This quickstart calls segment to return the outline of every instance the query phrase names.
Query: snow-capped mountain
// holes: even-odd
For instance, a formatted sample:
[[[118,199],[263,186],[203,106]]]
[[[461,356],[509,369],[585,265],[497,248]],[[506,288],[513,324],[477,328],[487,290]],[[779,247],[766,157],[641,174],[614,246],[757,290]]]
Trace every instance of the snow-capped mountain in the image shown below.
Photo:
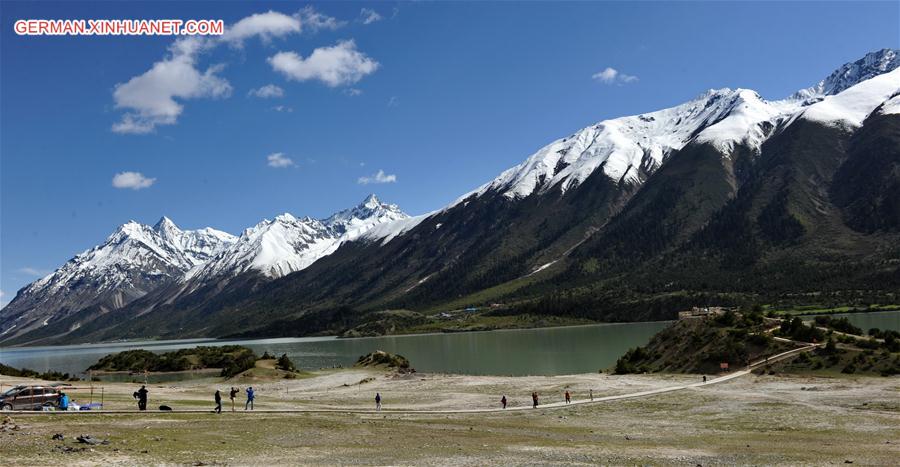
[[[896,50],[885,49],[868,54],[858,61],[845,64],[815,86],[800,91],[785,99],[768,102],[754,91],[745,89],[728,89],[710,90],[684,104],[653,112],[602,121],[543,147],[522,163],[503,172],[496,178],[460,198],[457,203],[474,195],[480,196],[491,191],[500,191],[508,198],[523,198],[535,192],[545,192],[557,187],[563,192],[581,183],[598,169],[617,182],[640,184],[666,160],[667,156],[693,142],[712,144],[727,157],[739,143],[755,151],[777,130],[799,117],[825,122],[841,122],[856,126],[877,107],[898,92],[900,59]]]
[[[14,300],[0,311],[0,320],[4,325],[1,333],[19,332],[41,326],[89,306],[97,306],[104,310],[120,308],[163,284],[181,277],[185,272],[202,263],[236,240],[235,236],[210,228],[195,230],[180,230],[170,219],[163,217],[155,226],[150,226],[131,221],[121,226],[101,244],[76,256],[52,273],[20,290]]]
[[[409,218],[397,205],[384,203],[371,194],[359,205],[336,213],[324,219],[298,218],[286,213],[248,228],[238,237],[215,229],[181,230],[166,216],[152,227],[132,221],[121,226],[102,244],[78,255],[51,274],[23,288],[12,302],[0,311],[0,338],[7,338],[54,323],[89,307],[98,307],[99,313],[120,308],[154,291],[153,299],[165,301],[190,292],[212,281],[221,281],[249,271],[256,271],[267,279],[273,279],[305,268],[320,258],[334,252],[343,242],[353,240],[379,225]],[[73,327],[81,326],[79,320]]]
[[[156,259],[185,274],[134,303],[67,335],[66,339],[83,340],[146,336],[187,337],[299,335],[316,332],[337,332],[355,320],[353,311],[435,309],[463,304],[518,303],[529,313],[568,313],[614,320],[669,319],[667,306],[684,306],[690,297],[743,296],[776,300],[810,291],[896,290],[900,214],[896,201],[900,192],[900,61],[897,50],[883,49],[840,67],[819,83],[779,100],[767,100],[748,88],[710,90],[679,106],[600,122],[546,145],[523,162],[445,207],[413,218],[371,196],[358,206],[323,219],[297,218],[287,213],[261,222],[218,249],[213,247],[219,239],[174,241],[164,221],[153,228],[161,243],[142,240],[132,256],[143,257],[137,278],[156,277]],[[21,324],[6,312],[18,299],[0,313],[0,332]],[[108,266],[113,270],[130,262],[113,257]],[[81,322],[74,318],[62,322],[71,330]],[[540,294],[561,292],[545,304]],[[91,291],[95,285],[75,281],[77,286]],[[34,331],[19,339],[44,338]],[[131,227],[136,238],[148,228]],[[25,288],[49,286],[41,281]]]
[[[271,220],[265,219],[252,228],[246,229],[234,243],[220,252],[207,263],[194,269],[184,277],[193,283],[195,287],[207,281],[222,277],[228,278],[253,269],[270,278],[276,278],[305,268],[320,258],[333,252],[343,242],[357,238],[377,225],[409,217],[399,209],[397,205],[381,203],[374,195],[370,195],[360,205],[341,211],[321,220],[305,217],[299,219],[287,213],[278,216]]]

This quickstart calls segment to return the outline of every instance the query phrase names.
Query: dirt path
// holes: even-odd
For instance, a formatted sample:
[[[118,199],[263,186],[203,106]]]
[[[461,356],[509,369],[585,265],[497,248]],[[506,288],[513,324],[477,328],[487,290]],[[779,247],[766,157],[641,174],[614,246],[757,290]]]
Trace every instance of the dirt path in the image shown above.
[[[822,344],[807,344],[803,347],[794,349],[751,363],[748,369],[736,371],[702,382],[676,385],[620,394],[573,400],[569,403],[563,401],[540,404],[539,409],[559,409],[578,405],[593,404],[648,397],[727,382],[749,374],[753,368],[775,362],[816,348]],[[251,411],[239,411],[235,413],[252,414],[289,413],[312,414],[342,413],[347,414],[373,414],[377,413],[405,415],[428,414],[482,414],[534,410],[530,405],[521,405],[505,408],[431,409],[387,408],[378,411],[373,408],[345,407],[320,407],[298,408],[285,407],[274,409],[259,409]],[[20,411],[5,412],[34,415],[38,414],[52,416],[67,416],[117,414],[165,415],[172,413],[167,411],[109,410],[99,410],[95,411],[50,411],[46,412]],[[311,380],[303,389],[326,389],[337,382],[346,385],[359,377],[362,373],[345,373]],[[209,409],[179,409],[176,413],[210,413]],[[299,388],[293,388],[290,392],[296,392]],[[788,341],[799,344],[803,343]]]

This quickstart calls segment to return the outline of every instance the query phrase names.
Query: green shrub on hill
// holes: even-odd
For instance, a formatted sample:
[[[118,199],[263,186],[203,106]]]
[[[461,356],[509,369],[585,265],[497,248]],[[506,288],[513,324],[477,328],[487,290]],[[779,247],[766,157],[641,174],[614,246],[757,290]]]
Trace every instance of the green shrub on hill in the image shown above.
[[[840,332],[850,334],[859,335],[861,336],[865,334],[862,329],[854,325],[845,317],[836,318],[829,316],[818,316],[813,320],[817,326],[824,327]]]
[[[618,374],[650,372],[715,373],[720,372],[720,364],[727,362],[732,369],[745,366],[749,360],[756,360],[789,349],[790,345],[776,341],[766,333],[762,315],[758,312],[742,313],[728,311],[715,317],[680,320],[656,334],[646,346],[631,349],[617,361],[614,372]]]
[[[816,327],[806,325],[801,318],[795,317],[791,319],[782,321],[778,334],[779,336],[793,340],[802,342],[813,343],[823,342],[825,339],[825,332]]]
[[[0,363],[0,375],[15,377],[21,377],[34,378],[51,381],[76,381],[80,379],[76,376],[54,371],[40,373],[36,371],[25,368],[19,369]]]
[[[402,370],[406,370],[410,369],[410,362],[404,357],[397,354],[393,354],[380,350],[376,351],[360,357],[354,366],[363,367],[378,367],[382,366],[390,368],[396,368]]]
[[[286,354],[284,354],[277,359],[276,366],[275,364],[276,369],[280,369],[286,371],[295,372],[296,368],[293,362],[289,358]]]
[[[102,358],[87,369],[94,371],[168,372],[194,370],[212,368],[222,368],[221,376],[229,377],[254,367],[257,358],[253,351],[243,346],[232,345],[219,347],[201,346],[191,349],[182,349],[172,352],[157,354],[143,349],[131,350],[108,355]]]

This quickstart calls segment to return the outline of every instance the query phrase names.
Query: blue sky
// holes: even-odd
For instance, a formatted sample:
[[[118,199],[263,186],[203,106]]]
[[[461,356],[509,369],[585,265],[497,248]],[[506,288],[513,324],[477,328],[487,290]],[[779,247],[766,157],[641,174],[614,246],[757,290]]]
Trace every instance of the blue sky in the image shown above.
[[[772,100],[813,84],[840,65],[879,48],[900,46],[900,2],[631,3],[452,3],[121,2],[3,3],[0,51],[0,303],[10,301],[16,290],[97,243],[129,219],[151,224],[166,214],[184,229],[211,226],[234,233],[281,212],[321,217],[359,202],[371,191],[414,215],[436,209],[518,163],[544,144],[602,119],[654,110],[683,102],[710,88],[747,87]],[[13,24],[18,19],[168,18],[224,20],[227,26],[270,10],[227,40],[209,41],[201,50],[182,55],[170,51],[176,37],[43,37],[14,35]],[[196,75],[168,74],[175,64]],[[166,70],[145,76],[157,64]]]

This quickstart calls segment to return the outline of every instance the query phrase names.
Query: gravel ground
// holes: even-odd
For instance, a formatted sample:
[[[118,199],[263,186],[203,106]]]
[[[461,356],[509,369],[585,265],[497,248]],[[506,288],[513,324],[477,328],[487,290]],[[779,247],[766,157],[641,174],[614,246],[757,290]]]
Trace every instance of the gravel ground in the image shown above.
[[[778,464],[801,465],[845,464],[896,465],[900,455],[900,378],[854,377],[747,376],[725,383],[645,398],[549,410],[541,409],[506,413],[427,415],[395,414],[191,414],[52,416],[14,414],[0,431],[1,464],[17,465],[82,464],[256,464],[477,465],[500,464]],[[258,408],[299,407],[367,407],[376,390],[384,395],[386,408],[465,408],[494,406],[504,392],[515,404],[527,404],[532,390],[540,391],[545,402],[558,401],[567,387],[578,400],[593,388],[596,395],[617,394],[698,381],[699,375],[581,375],[525,378],[430,375],[395,376],[376,371],[355,369],[322,372],[305,379],[277,381],[250,381],[259,392]],[[211,380],[151,386],[151,407],[164,402],[176,408],[209,406],[213,388],[226,389],[234,381]],[[130,407],[133,384],[104,384],[110,406]],[[76,435],[89,434],[110,444],[90,445],[75,442]],[[6,387],[15,379],[0,377]],[[58,432],[64,440],[50,439]]]

